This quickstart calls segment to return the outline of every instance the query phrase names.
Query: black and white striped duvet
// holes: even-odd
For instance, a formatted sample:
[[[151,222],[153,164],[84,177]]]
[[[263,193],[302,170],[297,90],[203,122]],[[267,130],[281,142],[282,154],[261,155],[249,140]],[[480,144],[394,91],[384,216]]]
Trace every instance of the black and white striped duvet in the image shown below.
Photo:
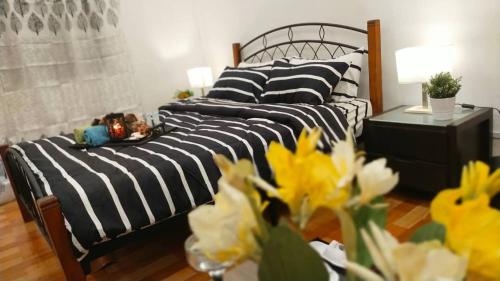
[[[217,182],[220,174],[211,157],[218,152],[234,160],[245,158],[252,159],[259,174],[266,179],[273,178],[265,157],[270,141],[278,141],[291,149],[295,148],[296,139],[303,128],[321,126],[324,130],[321,146],[326,150],[330,150],[330,142],[345,138],[347,122],[340,109],[327,105],[312,106],[308,105],[253,104],[239,103],[222,100],[201,99],[193,101],[174,103],[160,107],[161,121],[178,128],[173,132],[141,146],[118,148],[98,148],[80,151],[67,147],[74,142],[70,135],[54,137],[20,144],[12,147],[19,151],[36,176],[45,195],[55,195],[60,201],[67,229],[70,233],[77,257],[81,260],[95,244],[148,226],[177,214],[189,211],[196,206],[209,202],[217,191]]]

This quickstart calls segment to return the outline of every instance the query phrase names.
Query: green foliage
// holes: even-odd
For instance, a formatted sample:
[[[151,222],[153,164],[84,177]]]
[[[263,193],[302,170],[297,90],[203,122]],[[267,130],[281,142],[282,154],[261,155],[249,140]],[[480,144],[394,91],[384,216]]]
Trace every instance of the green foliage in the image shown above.
[[[262,260],[260,261],[258,274],[261,281],[327,281],[329,277],[328,273],[320,256],[308,244],[301,236],[292,230],[283,221],[279,225],[271,229],[269,238],[264,244],[262,256]]]
[[[386,206],[382,207],[384,200],[382,196],[376,198],[372,201],[370,205],[365,205],[353,211],[353,219],[356,226],[356,235],[357,239],[356,243],[356,262],[370,269],[373,263],[372,258],[367,248],[361,235],[361,229],[364,229],[369,232],[368,222],[372,221],[376,224],[382,229],[385,229],[387,218],[388,211]]]
[[[180,99],[186,99],[191,97],[195,95],[194,94],[192,90],[187,89],[185,90],[177,90],[174,95],[175,98]]]
[[[419,229],[418,228],[412,236],[410,240],[412,242],[419,243],[427,241],[436,240],[441,241],[439,242],[444,243],[446,232],[445,226],[441,224],[433,222],[421,226]]]
[[[441,72],[431,77],[429,83],[424,83],[424,91],[432,98],[437,99],[441,99],[455,97],[461,88],[461,77],[455,78],[448,72]]]

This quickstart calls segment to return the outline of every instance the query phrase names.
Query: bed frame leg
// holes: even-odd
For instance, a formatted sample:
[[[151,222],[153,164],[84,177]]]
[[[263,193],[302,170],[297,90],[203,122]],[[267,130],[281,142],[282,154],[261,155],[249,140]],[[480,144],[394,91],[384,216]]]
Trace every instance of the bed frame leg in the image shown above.
[[[11,188],[12,188],[15,195],[15,198],[21,214],[23,219],[24,223],[27,223],[33,221],[33,217],[32,216],[28,210],[25,205],[21,200],[19,195],[18,194],[15,185],[11,182],[13,182],[9,174],[9,179],[11,184]]]
[[[49,196],[36,200],[40,211],[50,243],[59,260],[64,272],[67,281],[85,281],[86,277],[83,269],[80,263],[76,259],[73,252],[67,229],[65,228],[64,221],[58,199],[54,196]]]

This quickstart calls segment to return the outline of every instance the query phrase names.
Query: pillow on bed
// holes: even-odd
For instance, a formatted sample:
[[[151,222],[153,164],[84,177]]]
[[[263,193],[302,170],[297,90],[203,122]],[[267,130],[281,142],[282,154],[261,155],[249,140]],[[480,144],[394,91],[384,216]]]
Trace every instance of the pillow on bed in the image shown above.
[[[284,57],[282,58],[265,62],[261,62],[251,63],[243,62],[239,63],[238,68],[252,68],[262,70],[271,70],[271,69],[273,65],[276,61],[287,62],[296,57],[290,58],[292,57]]]
[[[267,67],[270,69],[272,66],[274,62],[274,60],[270,60],[272,61],[263,62],[259,62],[253,63],[242,62],[238,64],[238,68],[263,68]]]
[[[326,62],[314,62],[297,65],[277,61],[273,66],[268,80],[264,88],[264,92],[260,97],[259,102],[264,103],[297,103],[320,104],[330,101],[332,91],[349,67],[349,63],[336,61]]]
[[[358,96],[358,90],[360,79],[362,66],[363,56],[366,48],[362,47],[353,52],[339,57],[335,59],[327,60],[310,60],[299,58],[294,58],[290,60],[290,63],[296,65],[313,62],[324,62],[341,61],[345,62],[350,63],[350,66],[340,81],[334,89],[332,93],[333,99],[336,101],[342,101],[346,99],[350,99]]]
[[[208,98],[225,99],[240,102],[256,103],[263,91],[263,88],[268,78],[270,71],[250,68],[238,68],[226,67],[226,68],[207,95]]]

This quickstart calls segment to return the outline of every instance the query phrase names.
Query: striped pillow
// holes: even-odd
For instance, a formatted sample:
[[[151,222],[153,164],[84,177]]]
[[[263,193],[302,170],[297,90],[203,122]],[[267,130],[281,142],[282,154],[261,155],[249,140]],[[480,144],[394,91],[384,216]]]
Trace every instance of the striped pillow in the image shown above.
[[[296,65],[300,65],[305,63],[316,62],[324,62],[341,61],[345,62],[350,63],[350,66],[340,81],[334,89],[332,93],[333,99],[336,101],[340,101],[349,100],[353,98],[358,96],[358,90],[360,79],[362,67],[363,60],[363,56],[366,48],[362,47],[350,53],[331,60],[310,60],[298,58],[291,59],[289,63]]]
[[[241,102],[257,103],[259,98],[263,91],[263,88],[269,76],[269,70],[261,70],[250,68],[238,68],[226,67],[226,68],[207,95],[208,98],[224,99]]]
[[[262,103],[297,103],[320,104],[330,101],[332,91],[349,67],[348,63],[335,61],[329,62],[314,62],[297,65],[277,61],[273,66],[269,79],[264,88],[264,92],[260,97],[259,101]]]

